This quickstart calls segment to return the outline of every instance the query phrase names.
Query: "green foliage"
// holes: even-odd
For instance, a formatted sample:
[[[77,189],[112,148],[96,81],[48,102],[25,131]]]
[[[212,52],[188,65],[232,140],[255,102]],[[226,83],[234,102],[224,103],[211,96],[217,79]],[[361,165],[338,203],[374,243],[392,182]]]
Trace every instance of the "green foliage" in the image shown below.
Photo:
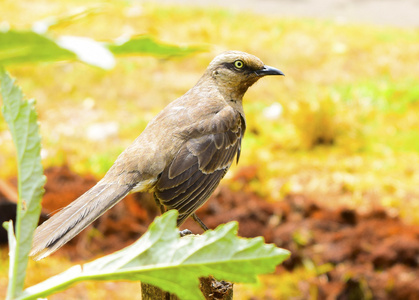
[[[14,299],[20,292],[23,288],[29,252],[32,244],[32,234],[37,225],[41,209],[40,201],[44,191],[43,188],[46,179],[44,175],[40,157],[41,141],[37,119],[37,114],[34,107],[34,100],[25,101],[19,88],[9,76],[4,69],[0,68],[1,93],[3,100],[2,113],[10,129],[17,153],[18,171],[19,176],[18,181],[18,192],[19,196],[17,209],[16,228],[16,240],[14,240],[13,233],[13,226],[11,221],[8,226],[8,234],[11,246],[11,253],[10,257],[9,274],[8,299]]]
[[[263,238],[246,239],[237,237],[237,223],[233,222],[219,226],[214,230],[210,230],[199,236],[187,236],[181,239],[176,227],[177,211],[173,210],[156,219],[150,226],[149,229],[138,241],[122,250],[81,266],[75,266],[60,274],[34,286],[27,288],[18,299],[33,299],[46,296],[64,289],[77,282],[84,280],[138,280],[149,283],[176,294],[182,299],[204,299],[199,289],[199,277],[212,275],[221,280],[249,283],[258,281],[256,275],[273,272],[278,264],[290,256],[289,251],[278,248],[271,244],[264,244]]]
[[[204,46],[180,46],[159,42],[151,36],[147,35],[141,35],[139,36],[133,37],[125,42],[120,44],[108,44],[107,47],[116,55],[123,55],[146,54],[156,56],[168,57],[169,56],[184,56],[189,55],[193,53],[202,51],[206,51],[208,48]]]
[[[15,31],[11,30],[6,32],[0,32],[0,65],[6,65],[24,63],[30,63],[48,61],[54,61],[76,59],[76,54],[59,46],[56,42],[49,38],[31,31]]]
[[[83,37],[67,36],[62,36],[55,40],[43,34],[39,34],[31,31],[18,31],[10,30],[5,32],[0,32],[0,65],[5,65],[51,61],[77,60],[106,69],[111,69],[114,65],[114,59],[112,53],[116,55],[128,55],[141,54],[167,57],[172,56],[184,56],[196,52],[205,50],[207,48],[201,47],[178,46],[160,42],[148,35],[140,36],[128,40],[123,43],[111,43],[103,44],[92,39]]]

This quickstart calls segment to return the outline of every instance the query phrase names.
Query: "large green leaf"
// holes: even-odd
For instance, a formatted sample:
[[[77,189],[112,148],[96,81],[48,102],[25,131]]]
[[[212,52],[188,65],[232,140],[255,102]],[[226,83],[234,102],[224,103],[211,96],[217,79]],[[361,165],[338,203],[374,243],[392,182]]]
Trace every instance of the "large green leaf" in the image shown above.
[[[139,35],[132,38],[122,43],[108,44],[107,46],[115,55],[120,55],[146,54],[150,55],[167,57],[170,56],[182,56],[190,54],[201,51],[207,50],[207,47],[203,46],[179,46],[165,43],[158,41],[152,37],[148,35]]]
[[[20,31],[10,30],[5,32],[0,32],[0,65],[5,65],[53,61],[76,60],[105,69],[111,69],[115,64],[114,55],[151,55],[161,57],[166,57],[187,55],[199,51],[204,51],[207,47],[197,46],[181,46],[173,45],[161,42],[147,35],[136,36],[123,42],[111,43],[103,43],[87,37],[69,36],[61,36],[55,39],[50,38],[46,35],[37,33],[32,31]]]
[[[172,210],[155,220],[148,230],[137,242],[122,250],[89,263],[72,267],[66,271],[39,284],[26,289],[19,299],[35,299],[64,289],[76,282],[84,280],[138,280],[149,283],[176,294],[182,299],[204,299],[199,289],[199,277],[213,275],[219,280],[225,280],[237,282],[256,282],[258,274],[274,272],[276,266],[290,255],[289,251],[278,248],[271,244],[265,244],[262,238],[246,239],[237,237],[237,223],[233,222],[219,226],[214,230],[210,230],[199,236],[187,236],[181,239],[176,227],[177,211]]]
[[[44,191],[43,186],[46,180],[44,175],[40,157],[41,141],[37,119],[37,114],[34,108],[34,100],[24,101],[21,90],[14,83],[14,82],[4,70],[0,68],[1,93],[3,100],[2,113],[9,127],[17,152],[18,174],[18,190],[19,196],[17,209],[16,228],[16,245],[10,248],[11,253],[10,256],[8,298],[13,299],[22,291],[26,272],[28,257],[32,242],[32,234],[37,225],[41,209],[40,201]],[[8,231],[10,239],[13,228],[10,222]],[[10,240],[12,246],[14,242]]]
[[[18,31],[10,30],[5,32],[0,32],[0,65],[6,65],[24,63],[28,63],[50,61],[58,61],[76,59],[76,54],[59,46],[55,41],[43,35],[30,31]]]

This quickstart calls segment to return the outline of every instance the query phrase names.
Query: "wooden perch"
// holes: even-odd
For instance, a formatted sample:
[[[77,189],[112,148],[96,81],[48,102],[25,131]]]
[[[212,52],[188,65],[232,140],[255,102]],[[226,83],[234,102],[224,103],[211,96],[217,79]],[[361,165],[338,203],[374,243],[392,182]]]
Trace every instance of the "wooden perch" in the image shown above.
[[[218,281],[211,276],[210,277],[200,278],[200,288],[206,300],[233,300],[233,284],[229,282],[223,281]],[[181,300],[175,295],[164,291],[159,288],[149,284],[145,283],[141,283],[141,292],[142,300]]]

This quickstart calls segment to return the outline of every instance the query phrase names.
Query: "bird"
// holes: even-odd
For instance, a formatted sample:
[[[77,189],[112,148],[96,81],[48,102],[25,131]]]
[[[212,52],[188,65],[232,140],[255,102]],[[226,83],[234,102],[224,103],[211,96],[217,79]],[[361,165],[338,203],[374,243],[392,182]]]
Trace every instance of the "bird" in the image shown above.
[[[177,222],[178,227],[190,216],[205,230],[209,228],[196,216],[195,211],[203,205],[214,191],[234,161],[238,163],[241,151],[241,144],[246,128],[246,122],[242,102],[243,97],[248,88],[261,78],[268,75],[285,75],[282,71],[266,65],[254,55],[239,51],[226,51],[216,56],[210,63],[203,75],[193,87],[182,96],[170,103],[151,120],[141,134],[122,152],[102,179],[90,189],[39,226],[35,231],[30,255],[35,260],[39,260],[53,253],[74,237],[128,194],[135,192],[152,192],[162,213],[168,210],[175,209],[179,212]]]

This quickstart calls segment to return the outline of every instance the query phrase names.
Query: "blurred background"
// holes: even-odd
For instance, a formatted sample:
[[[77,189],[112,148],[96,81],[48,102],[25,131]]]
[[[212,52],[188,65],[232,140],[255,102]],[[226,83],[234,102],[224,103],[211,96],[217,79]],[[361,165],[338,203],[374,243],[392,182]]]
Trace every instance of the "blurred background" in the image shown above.
[[[419,289],[419,42],[419,1],[393,1],[317,0],[295,1],[276,0],[212,1],[173,0],[161,1],[49,1],[3,0],[0,5],[0,29],[30,30],[40,19],[61,18],[60,22],[48,29],[51,36],[83,36],[106,42],[144,33],[166,43],[184,46],[202,46],[207,50],[180,57],[126,56],[117,58],[114,69],[105,70],[78,62],[67,62],[11,65],[7,68],[29,98],[36,98],[43,144],[42,157],[48,180],[44,202],[45,215],[71,202],[103,176],[119,154],[138,136],[155,114],[194,85],[214,56],[225,50],[239,50],[251,53],[286,73],[284,78],[271,77],[259,82],[248,91],[244,100],[247,128],[239,164],[233,166],[212,198],[198,214],[210,228],[232,220],[239,220],[241,236],[251,237],[263,235],[267,241],[292,251],[292,257],[272,275],[261,276],[259,285],[235,285],[235,299],[419,299]],[[157,213],[150,195],[131,195],[72,242],[49,259],[30,263],[27,283],[34,284],[79,262],[120,249],[140,236]],[[123,282],[83,283],[50,299],[139,299],[139,285]],[[0,117],[0,201],[12,201],[16,174],[15,154],[6,122]],[[7,244],[0,247],[0,294],[4,294],[7,286]],[[184,226],[199,232],[192,222]],[[77,12],[78,18],[65,18]]]

